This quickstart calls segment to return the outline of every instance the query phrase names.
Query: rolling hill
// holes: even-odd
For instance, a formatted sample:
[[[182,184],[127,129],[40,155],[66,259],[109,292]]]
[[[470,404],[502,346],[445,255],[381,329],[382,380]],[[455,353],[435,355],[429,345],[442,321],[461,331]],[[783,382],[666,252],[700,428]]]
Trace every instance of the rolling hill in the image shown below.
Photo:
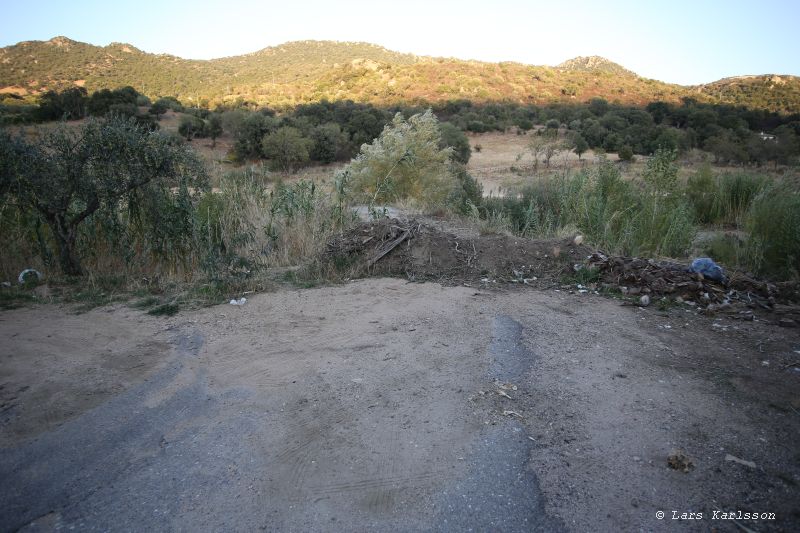
[[[728,103],[786,113],[800,111],[800,77],[771,75],[731,78],[704,85],[689,87],[643,78],[615,63],[597,56],[574,58],[555,67],[527,65],[509,62],[493,63],[402,54],[368,43],[321,41],[296,41],[243,55],[210,60],[190,60],[168,55],[146,53],[129,44],[115,43],[102,47],[74,41],[65,37],[56,37],[48,41],[27,41],[0,49],[0,94],[31,98],[47,90],[81,86],[91,91],[128,85],[149,96],[174,96],[188,103],[208,102],[212,105],[239,100],[280,107],[315,101],[348,99],[379,104],[438,102],[456,99],[467,99],[478,102],[501,101],[541,104],[556,102],[584,102],[596,96],[626,104],[639,105],[658,100],[676,102],[685,97],[716,103]]]

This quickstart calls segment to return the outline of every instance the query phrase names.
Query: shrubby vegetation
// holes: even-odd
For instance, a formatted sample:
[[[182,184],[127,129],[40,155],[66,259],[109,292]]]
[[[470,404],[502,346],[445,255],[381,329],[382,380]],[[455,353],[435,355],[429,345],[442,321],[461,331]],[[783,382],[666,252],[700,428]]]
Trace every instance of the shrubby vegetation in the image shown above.
[[[796,163],[800,154],[800,114],[786,115],[731,106],[705,104],[685,97],[680,105],[654,101],[643,108],[612,104],[598,97],[585,104],[553,104],[541,107],[511,103],[475,104],[468,100],[455,100],[435,105],[433,111],[440,121],[442,147],[453,147],[457,161],[466,163],[472,153],[465,133],[514,130],[549,139],[563,138],[579,157],[588,150],[617,153],[622,160],[631,161],[637,155],[650,155],[660,148],[686,153],[699,149],[711,154],[718,165],[787,165]],[[49,92],[42,96],[37,108],[7,106],[0,109],[0,116],[4,122],[42,121],[114,114],[131,117],[150,128],[158,127],[155,119],[169,110],[182,113],[179,133],[188,139],[209,137],[214,141],[226,132],[235,140],[234,159],[241,161],[273,157],[275,149],[266,154],[264,138],[282,128],[292,128],[291,146],[285,145],[283,153],[290,149],[302,156],[288,164],[285,160],[273,162],[276,168],[294,170],[306,164],[324,164],[348,160],[356,155],[363,144],[372,142],[399,111],[406,118],[425,110],[415,106],[378,107],[346,101],[306,103],[278,113],[267,108],[253,109],[244,104],[217,107],[213,112],[206,108],[186,107],[173,97],[158,98],[149,108],[149,113],[140,112],[138,105],[144,98],[130,86],[119,89],[98,91],[89,96],[83,88],[71,88],[61,93]],[[552,145],[542,142],[542,150]]]
[[[514,104],[474,105],[465,101],[450,102],[429,111],[412,106],[388,109],[348,101],[311,103],[281,112],[238,106],[209,109],[185,106],[173,98],[157,98],[147,114],[140,107],[147,102],[131,88],[87,94],[79,89],[51,95],[37,108],[28,109],[25,120],[90,117],[86,124],[38,129],[26,137],[0,136],[0,224],[7,246],[0,265],[6,279],[29,265],[95,277],[121,273],[129,279],[172,279],[215,286],[253,284],[263,269],[312,260],[324,241],[352,221],[351,206],[361,204],[377,207],[392,202],[470,215],[484,223],[533,238],[581,231],[590,242],[611,251],[633,255],[681,257],[690,252],[698,227],[716,225],[741,231],[742,237],[714,239],[705,249],[727,265],[778,278],[797,278],[799,269],[800,193],[785,183],[753,173],[753,167],[791,165],[797,163],[797,118],[684,101],[681,105],[655,103],[645,109],[624,107],[597,98],[586,105],[537,107]],[[501,198],[483,198],[481,188],[464,167],[471,154],[468,132],[512,129],[526,134],[536,162],[547,166],[559,145],[581,156],[591,146],[599,152],[614,147],[623,161],[646,153],[645,169],[634,179],[623,179],[620,166],[607,161],[576,173],[549,171],[524,188]],[[221,176],[218,191],[209,192],[204,170],[181,138],[152,131],[156,118],[169,110],[180,114],[179,132],[185,139],[227,136],[232,140],[232,159],[245,165]],[[292,172],[305,165],[349,161],[334,177],[332,190],[307,180],[285,185],[264,169]],[[710,149],[719,163],[743,165],[740,172],[717,174],[707,164],[685,180],[678,176],[676,159],[697,149]],[[722,155],[725,148],[739,159]]]
[[[259,283],[259,274],[267,268],[313,261],[329,236],[355,220],[350,207],[364,200],[366,194],[381,200],[411,198],[423,205],[463,209],[468,200],[480,202],[480,189],[460,164],[451,160],[451,148],[440,148],[440,129],[435,117],[430,112],[405,119],[399,114],[372,144],[362,146],[362,154],[338,176],[332,191],[306,179],[288,185],[274,179],[259,165],[223,174],[217,190],[210,191],[204,168],[188,145],[158,131],[152,132],[129,119],[112,115],[104,120],[91,119],[83,125],[39,129],[27,138],[4,134],[0,139],[0,195],[3,199],[0,222],[7,246],[0,267],[7,280],[24,267],[36,266],[54,278],[57,264],[67,276],[88,275],[92,279],[148,280],[148,290],[162,290],[159,280],[187,281],[198,287],[207,286],[219,297],[218,287],[244,287]],[[285,125],[274,130],[277,150],[299,137],[299,130]],[[377,174],[394,167],[379,189],[368,188]],[[296,155],[292,151],[286,161],[291,165]],[[279,161],[284,153],[272,155]]]
[[[728,267],[778,279],[798,279],[800,272],[800,190],[783,181],[756,174],[737,173],[713,174],[708,166],[701,168],[683,184],[679,178],[675,151],[659,150],[648,162],[640,178],[635,180],[623,179],[618,166],[608,161],[574,174],[552,174],[541,176],[533,183],[503,197],[490,197],[473,206],[473,215],[491,228],[509,231],[528,237],[544,238],[580,232],[593,244],[613,253],[649,257],[687,257],[691,252],[710,255]],[[733,233],[724,233],[703,244],[703,249],[693,249],[694,238],[700,228],[711,224],[730,229]]]
[[[43,260],[57,256],[63,274],[78,275],[83,273],[82,258],[95,252],[101,243],[120,257],[125,257],[138,248],[148,250],[149,255],[178,260],[185,255],[191,220],[191,198],[188,189],[201,190],[205,183],[205,173],[199,159],[186,147],[173,144],[168,137],[139,126],[135,120],[113,116],[106,121],[91,120],[78,130],[70,129],[64,125],[42,132],[35,143],[0,132],[0,195],[3,199],[2,223],[7,236],[31,229],[18,226],[19,221],[33,222],[35,235]]]
[[[676,186],[677,169],[673,152],[661,151],[649,162],[642,183],[623,179],[617,166],[609,162],[579,173],[544,177],[523,189],[519,194],[500,198],[487,198],[477,212],[483,218],[500,220],[511,230],[528,237],[550,237],[577,231],[583,233],[590,242],[607,250],[630,255],[661,256],[679,257],[688,253],[695,231],[690,204],[678,193]]]
[[[359,154],[342,172],[349,174],[352,188],[367,204],[383,204],[412,199],[430,206],[443,205],[457,183],[451,168],[452,148],[440,148],[441,137],[438,122],[429,110],[423,114],[415,115],[406,120],[398,113],[391,124],[385,128],[381,135],[370,144],[363,145]]]

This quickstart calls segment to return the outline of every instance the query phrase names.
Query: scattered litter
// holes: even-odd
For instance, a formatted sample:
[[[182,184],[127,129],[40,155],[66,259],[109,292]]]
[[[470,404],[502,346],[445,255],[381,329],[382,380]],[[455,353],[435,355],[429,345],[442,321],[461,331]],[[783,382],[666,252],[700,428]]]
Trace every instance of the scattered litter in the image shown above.
[[[230,305],[241,306],[245,305],[246,301],[247,302],[246,298],[243,297],[239,299],[233,299],[229,301]]]
[[[710,258],[696,258],[691,264],[688,271],[695,273],[702,274],[704,278],[709,279],[723,283],[727,283],[727,278],[723,269]]]
[[[35,275],[38,281],[42,280],[43,276],[40,272],[32,268],[28,268],[23,270],[18,277],[18,284],[24,284],[28,280],[31,275]]]
[[[667,463],[670,468],[687,473],[696,466],[693,461],[683,450],[678,449],[671,452],[667,459]]]
[[[640,305],[644,307],[647,307],[650,303],[650,297],[647,295],[642,295],[639,300],[640,300]]]
[[[578,235],[574,238],[573,242],[576,246],[582,244],[584,239],[582,235]]]
[[[726,454],[725,461],[734,462],[752,468],[756,468],[756,464],[754,462],[745,460],[737,457],[730,454]]]
[[[774,283],[756,279],[740,272],[722,278],[715,274],[714,263],[704,263],[702,258],[694,261],[695,271],[690,266],[675,262],[617,256],[608,256],[600,252],[594,252],[588,259],[589,268],[598,269],[603,285],[615,287],[624,295],[648,295],[651,300],[656,296],[668,296],[676,301],[709,313],[720,313],[737,314],[743,310],[761,309],[781,314],[782,318],[800,322],[800,308],[796,305],[800,300],[800,283],[793,281]],[[740,319],[749,320],[749,314],[743,314]]]
[[[505,391],[501,389],[496,391],[498,395],[505,397],[505,398],[513,400]]]
[[[3,281],[0,285],[5,288],[9,288],[12,286],[10,282],[6,281]]]
[[[515,416],[521,418],[522,418],[522,414],[521,416],[518,412],[511,410],[503,410],[502,412],[503,416]]]
[[[494,383],[495,386],[502,390],[510,390],[517,391],[518,389],[517,385],[510,383],[503,383],[498,380],[495,380]]]

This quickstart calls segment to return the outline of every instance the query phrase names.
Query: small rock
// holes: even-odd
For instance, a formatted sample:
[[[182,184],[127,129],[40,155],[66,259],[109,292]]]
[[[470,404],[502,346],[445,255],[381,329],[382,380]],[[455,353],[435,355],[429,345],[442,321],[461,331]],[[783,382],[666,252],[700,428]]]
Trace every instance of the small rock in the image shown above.
[[[582,235],[577,235],[574,239],[574,241],[573,241],[575,245],[579,245],[582,244],[583,240],[584,239]]]
[[[650,297],[647,295],[642,295],[639,300],[641,306],[646,307],[650,304]]]

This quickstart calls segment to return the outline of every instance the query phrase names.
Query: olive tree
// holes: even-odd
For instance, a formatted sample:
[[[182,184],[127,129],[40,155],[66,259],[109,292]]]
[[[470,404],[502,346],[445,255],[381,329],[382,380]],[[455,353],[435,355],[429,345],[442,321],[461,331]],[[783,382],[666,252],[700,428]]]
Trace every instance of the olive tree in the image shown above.
[[[81,275],[83,270],[76,244],[81,224],[102,209],[107,213],[117,213],[131,202],[141,206],[140,193],[147,188],[151,194],[156,187],[165,194],[189,199],[189,188],[205,187],[206,176],[202,163],[189,148],[158,132],[152,132],[138,125],[135,120],[113,117],[107,120],[92,119],[77,128],[61,124],[54,128],[39,130],[33,141],[21,136],[14,137],[0,131],[0,196],[4,204],[37,213],[49,227],[56,245],[62,272],[68,275]]]

